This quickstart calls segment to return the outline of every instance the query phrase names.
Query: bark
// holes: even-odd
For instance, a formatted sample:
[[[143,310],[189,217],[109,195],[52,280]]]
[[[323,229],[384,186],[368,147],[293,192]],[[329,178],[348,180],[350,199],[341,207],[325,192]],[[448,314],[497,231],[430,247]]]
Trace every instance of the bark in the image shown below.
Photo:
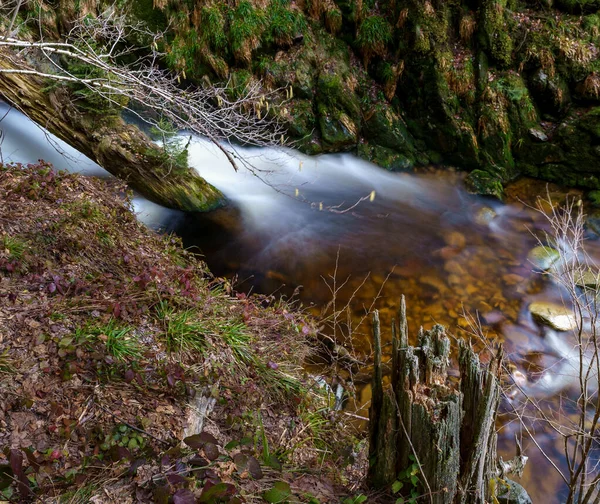
[[[461,380],[460,387],[448,385],[447,370],[450,353],[450,341],[443,326],[437,325],[430,331],[419,330],[417,347],[409,346],[404,297],[402,297],[398,328],[392,323],[392,368],[390,386],[384,390],[381,363],[381,339],[378,313],[374,314],[375,365],[372,401],[370,411],[370,453],[368,479],[373,488],[386,488],[398,479],[410,488],[414,483],[402,480],[403,470],[415,465],[419,467],[417,488],[420,495],[428,496],[423,500],[436,504],[464,503],[469,504],[482,504],[489,495],[489,479],[496,477],[497,459],[494,423],[499,399],[498,371],[502,356],[500,350],[488,368],[481,367],[477,356],[466,342],[459,342],[459,361]]]
[[[96,162],[113,175],[124,180],[134,189],[150,200],[166,207],[186,211],[208,211],[224,205],[224,197],[220,191],[208,183],[189,167],[174,167],[163,151],[135,126],[126,124],[121,118],[115,115],[110,117],[84,113],[73,104],[67,89],[60,87],[50,91],[43,91],[50,83],[37,76],[4,73],[0,72],[0,96],[26,115],[32,120]],[[0,52],[0,69],[12,68],[9,59]]]

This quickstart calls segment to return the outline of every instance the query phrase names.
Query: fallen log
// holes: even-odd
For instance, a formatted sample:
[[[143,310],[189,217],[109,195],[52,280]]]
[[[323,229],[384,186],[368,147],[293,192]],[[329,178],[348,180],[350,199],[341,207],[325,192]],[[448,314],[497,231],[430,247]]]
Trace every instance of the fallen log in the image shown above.
[[[225,199],[221,192],[207,182],[189,167],[174,165],[162,148],[154,143],[134,125],[127,124],[117,115],[104,115],[82,112],[72,101],[68,89],[60,87],[47,91],[48,81],[34,74],[5,73],[2,69],[16,69],[6,51],[0,51],[0,97],[10,103],[32,120],[96,162],[113,175],[125,181],[135,190],[150,200],[166,207],[186,211],[209,211],[224,205]]]

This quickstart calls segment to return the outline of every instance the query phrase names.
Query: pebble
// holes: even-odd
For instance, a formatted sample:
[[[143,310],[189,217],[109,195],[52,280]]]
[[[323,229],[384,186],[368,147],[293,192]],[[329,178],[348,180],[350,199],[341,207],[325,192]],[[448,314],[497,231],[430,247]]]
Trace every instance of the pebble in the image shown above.
[[[452,231],[444,235],[444,239],[447,245],[456,248],[460,249],[464,248],[466,244],[466,240],[465,236],[461,233],[457,231]]]
[[[502,278],[505,284],[510,286],[515,285],[520,283],[525,279],[521,276],[516,274],[507,274],[502,276]]]
[[[489,223],[498,215],[492,208],[488,207],[483,207],[479,209],[475,215],[475,219],[476,224],[483,226],[489,225]]]
[[[444,267],[445,271],[451,274],[460,275],[465,275],[465,271],[461,264],[456,261],[453,260],[446,262]]]
[[[535,320],[542,324],[549,326],[560,331],[567,331],[575,329],[577,326],[575,315],[572,311],[559,304],[548,302],[539,301],[530,303],[529,310]]]
[[[420,283],[433,287],[441,293],[445,292],[447,288],[444,282],[440,279],[434,276],[422,276],[418,279]]]
[[[537,246],[530,251],[527,257],[527,259],[536,269],[545,271],[554,265],[560,258],[560,253],[554,248],[547,246]]]

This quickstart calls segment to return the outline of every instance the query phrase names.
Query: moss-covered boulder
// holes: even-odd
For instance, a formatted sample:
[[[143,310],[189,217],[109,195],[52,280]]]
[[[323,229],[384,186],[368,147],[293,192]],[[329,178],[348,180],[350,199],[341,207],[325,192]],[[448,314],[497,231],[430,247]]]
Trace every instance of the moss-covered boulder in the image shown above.
[[[366,140],[382,147],[400,152],[404,155],[409,154],[414,154],[415,150],[414,141],[406,126],[399,115],[395,113],[391,107],[385,103],[378,103],[368,112],[364,122],[363,130],[363,134]]]
[[[503,196],[503,187],[498,177],[488,171],[480,170],[473,170],[467,177],[465,181],[466,186],[469,191],[475,194],[492,196],[502,200]]]

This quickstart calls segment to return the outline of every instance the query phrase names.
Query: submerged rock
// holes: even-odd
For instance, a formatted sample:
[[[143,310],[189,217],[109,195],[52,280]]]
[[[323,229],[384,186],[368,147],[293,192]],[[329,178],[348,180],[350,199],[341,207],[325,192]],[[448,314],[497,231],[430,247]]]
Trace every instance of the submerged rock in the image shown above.
[[[556,262],[560,260],[560,253],[554,248],[547,246],[541,246],[541,245],[534,248],[528,253],[527,260],[533,265],[535,269],[545,271],[551,268]]]
[[[484,226],[489,224],[497,215],[496,211],[489,207],[481,207],[476,213],[474,219],[477,224]]]
[[[534,319],[541,324],[546,325],[558,331],[567,331],[575,329],[577,327],[577,323],[575,315],[571,310],[559,304],[548,302],[540,301],[531,303],[529,307],[529,310]]]

